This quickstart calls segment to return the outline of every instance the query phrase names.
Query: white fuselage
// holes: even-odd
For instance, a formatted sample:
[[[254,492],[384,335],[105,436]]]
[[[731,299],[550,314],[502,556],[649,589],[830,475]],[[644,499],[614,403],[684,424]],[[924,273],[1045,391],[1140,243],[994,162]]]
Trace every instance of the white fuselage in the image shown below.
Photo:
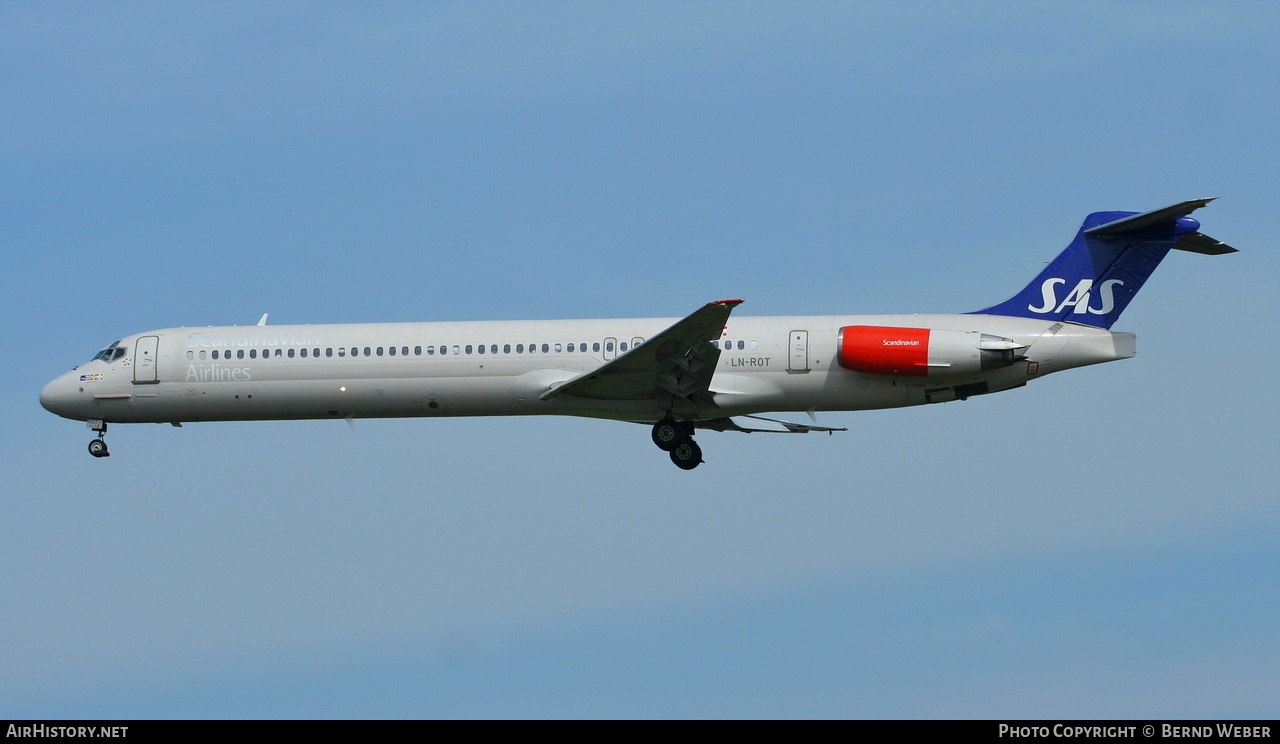
[[[677,318],[450,322],[167,328],[122,338],[115,358],[93,360],[50,382],[40,394],[43,406],[66,418],[113,423],[432,416],[569,415],[652,422],[666,415],[651,396],[629,400],[599,400],[567,394],[541,399],[549,389],[622,355],[677,322]],[[672,413],[684,419],[707,419],[765,412],[863,410],[939,402],[1013,388],[1051,372],[1133,356],[1134,336],[1082,325],[1003,316],[944,315],[732,317],[716,345],[721,350],[707,400],[678,400]],[[980,372],[962,364],[930,364],[927,374],[908,376],[859,372],[840,364],[839,331],[846,326],[879,326],[990,334],[1025,345],[1016,363]]]

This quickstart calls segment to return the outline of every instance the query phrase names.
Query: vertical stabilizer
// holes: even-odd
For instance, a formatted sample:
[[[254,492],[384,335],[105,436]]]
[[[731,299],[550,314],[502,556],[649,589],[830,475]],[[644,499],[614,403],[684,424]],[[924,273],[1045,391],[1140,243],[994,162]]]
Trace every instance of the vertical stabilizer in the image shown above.
[[[1073,322],[1109,329],[1171,248],[1176,248],[1213,255],[1235,252],[1235,249],[1198,232],[1200,223],[1187,215],[1213,200],[1207,198],[1188,201],[1144,213],[1122,212],[1096,212],[1088,215],[1073,241],[1039,276],[1012,298],[977,313]]]

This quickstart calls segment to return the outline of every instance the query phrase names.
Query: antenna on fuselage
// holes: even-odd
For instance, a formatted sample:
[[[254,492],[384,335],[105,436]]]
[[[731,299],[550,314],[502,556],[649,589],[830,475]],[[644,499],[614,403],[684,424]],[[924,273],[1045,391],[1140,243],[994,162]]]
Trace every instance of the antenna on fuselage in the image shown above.
[[[263,326],[267,325],[267,319],[269,313],[264,313],[260,318],[256,324],[258,326]]]

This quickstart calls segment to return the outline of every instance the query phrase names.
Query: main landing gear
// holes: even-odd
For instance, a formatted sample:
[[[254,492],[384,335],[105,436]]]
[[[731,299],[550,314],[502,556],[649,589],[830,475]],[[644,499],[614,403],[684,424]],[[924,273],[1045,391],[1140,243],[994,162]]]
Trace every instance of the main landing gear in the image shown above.
[[[661,449],[669,453],[670,458],[675,465],[684,470],[692,470],[703,462],[701,449],[692,438],[693,428],[692,424],[687,422],[678,422],[669,416],[654,424],[652,431],[652,441]]]
[[[88,448],[90,454],[96,458],[109,457],[110,455],[105,439],[105,433],[108,425],[104,422],[91,422],[90,425],[93,430],[98,432],[98,437],[89,443]]]

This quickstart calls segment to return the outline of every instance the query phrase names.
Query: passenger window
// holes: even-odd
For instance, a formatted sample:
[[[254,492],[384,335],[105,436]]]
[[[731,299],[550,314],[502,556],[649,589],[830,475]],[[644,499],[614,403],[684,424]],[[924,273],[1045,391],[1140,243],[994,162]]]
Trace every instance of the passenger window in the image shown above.
[[[550,348],[549,344],[545,343],[544,342],[541,346],[541,351],[544,353],[549,353],[550,349]]]
[[[289,348],[287,354],[287,358],[294,358],[295,354],[295,350],[293,348]],[[305,349],[301,349],[301,355],[305,357],[307,349],[303,348]]]
[[[504,354],[510,354],[511,352],[511,345],[509,344],[504,344],[503,351]]]
[[[244,349],[239,349],[241,350],[237,350],[237,358],[242,359],[244,358],[245,354]]]
[[[364,347],[363,353],[365,357],[367,357],[372,356],[371,349],[370,347]]]
[[[452,348],[452,354],[457,355],[461,353],[460,349],[461,349],[460,345],[453,345]]]
[[[490,346],[490,353],[494,354],[498,353],[498,348],[496,344],[494,344]]]
[[[186,351],[186,356],[187,360],[193,360],[194,358],[194,352],[190,350]]]
[[[390,356],[394,356],[398,353],[396,347],[392,346],[388,348],[388,353]]]
[[[619,346],[621,352],[625,352],[628,350],[628,346],[627,342],[621,342],[620,341]]]
[[[199,359],[202,360],[202,361],[206,359],[206,352],[202,349],[199,353]]]
[[[466,345],[465,348],[465,352],[469,355],[473,353],[473,345]]]
[[[482,344],[478,346],[478,353],[480,354],[484,354],[486,353],[486,349],[485,345]]]
[[[592,345],[592,350],[595,352],[599,352],[601,346],[599,342],[594,342]]]
[[[256,359],[257,357],[257,350],[255,349],[251,349],[249,353],[249,357],[252,359]]]
[[[554,349],[556,353],[560,353],[561,352],[563,348],[561,343],[558,343],[554,344]]]
[[[376,347],[375,354],[380,357],[383,356],[384,352],[384,347]]]
[[[524,353],[524,345],[522,344],[517,344],[515,348],[516,352],[516,353],[520,354]]]
[[[758,349],[758,341],[756,340],[751,340],[749,344],[751,350],[755,350]]]
[[[339,358],[345,358],[346,354],[346,347],[338,347],[337,354]]]
[[[415,346],[414,354],[417,356],[421,356],[422,355],[423,347],[419,346]]]
[[[567,347],[567,351],[570,352],[574,352],[575,350],[575,344],[573,343],[569,343]]]

